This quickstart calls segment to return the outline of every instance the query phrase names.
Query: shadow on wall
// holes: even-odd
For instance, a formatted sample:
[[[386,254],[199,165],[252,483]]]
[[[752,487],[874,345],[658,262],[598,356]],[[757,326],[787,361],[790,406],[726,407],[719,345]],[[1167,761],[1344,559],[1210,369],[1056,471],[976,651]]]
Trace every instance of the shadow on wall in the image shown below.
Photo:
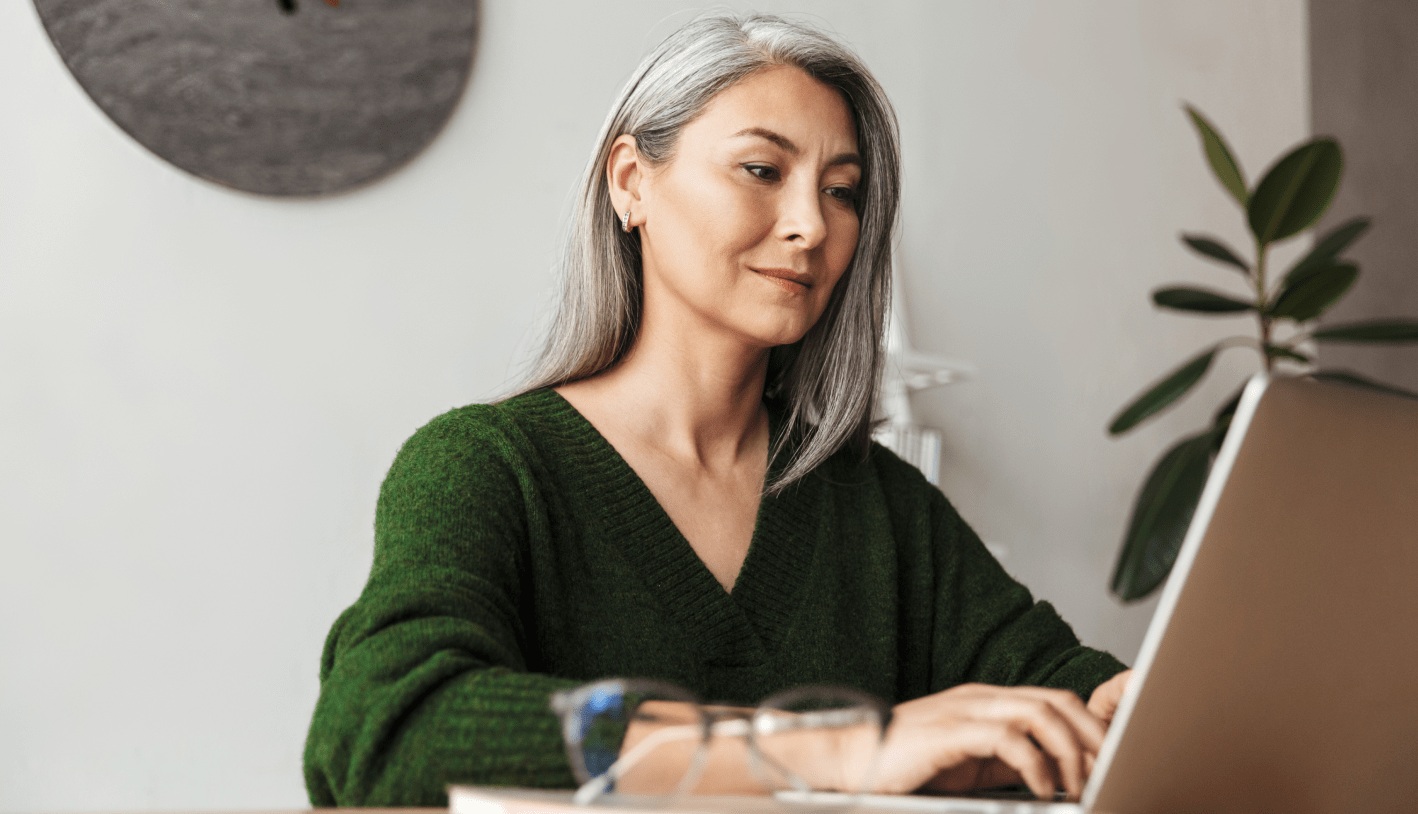
[[[1372,215],[1374,225],[1366,239],[1352,252],[1365,274],[1346,299],[1328,314],[1325,321],[1336,323],[1418,313],[1418,264],[1415,260],[1414,236],[1418,234],[1418,128],[1418,41],[1418,5],[1401,0],[1309,0],[1313,132],[1335,136],[1345,147],[1346,177],[1327,216],[1319,223],[1322,232],[1358,214]],[[1370,346],[1336,347],[1325,347],[1321,361],[1326,367],[1352,368],[1368,376],[1418,391],[1418,368],[1411,348]]]

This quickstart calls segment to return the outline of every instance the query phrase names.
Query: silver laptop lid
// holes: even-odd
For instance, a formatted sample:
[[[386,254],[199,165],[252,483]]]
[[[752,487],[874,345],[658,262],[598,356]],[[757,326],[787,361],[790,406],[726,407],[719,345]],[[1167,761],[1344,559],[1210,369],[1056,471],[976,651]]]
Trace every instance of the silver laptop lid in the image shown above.
[[[1086,809],[1115,814],[1387,812],[1418,812],[1418,402],[1309,380],[1255,378],[1249,383],[1215,464],[1138,658],[1137,670],[1111,729],[1083,800]]]

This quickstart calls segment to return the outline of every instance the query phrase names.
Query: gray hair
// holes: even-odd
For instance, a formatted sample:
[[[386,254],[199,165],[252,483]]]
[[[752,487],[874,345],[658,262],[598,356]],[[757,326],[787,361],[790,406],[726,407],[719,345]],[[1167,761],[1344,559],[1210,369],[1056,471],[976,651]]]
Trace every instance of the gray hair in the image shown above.
[[[606,168],[613,142],[622,134],[633,134],[640,157],[655,166],[671,159],[683,128],[697,117],[719,93],[766,67],[792,65],[843,94],[851,110],[864,167],[856,204],[861,227],[856,252],[819,319],[798,343],[771,350],[765,394],[786,401],[785,427],[769,456],[775,462],[790,438],[800,439],[795,452],[768,485],[766,494],[777,494],[847,444],[867,454],[883,357],[882,342],[891,281],[891,245],[899,198],[899,145],[895,115],[882,89],[851,50],[810,26],[769,15],[708,14],[695,19],[671,35],[642,62],[615,102],[584,172],[562,261],[562,298],[548,337],[523,391],[555,386],[596,375],[618,363],[634,343],[640,323],[642,288],[639,234],[622,232],[611,201]]]

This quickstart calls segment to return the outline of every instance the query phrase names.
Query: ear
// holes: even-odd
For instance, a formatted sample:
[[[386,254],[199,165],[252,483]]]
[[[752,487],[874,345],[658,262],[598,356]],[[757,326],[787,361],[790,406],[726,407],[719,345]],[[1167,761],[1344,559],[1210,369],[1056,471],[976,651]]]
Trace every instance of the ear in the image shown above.
[[[645,222],[645,214],[642,210],[642,186],[647,174],[647,168],[640,159],[633,135],[624,134],[618,137],[612,144],[606,168],[608,184],[613,205],[618,216],[630,210],[629,227],[633,229]]]

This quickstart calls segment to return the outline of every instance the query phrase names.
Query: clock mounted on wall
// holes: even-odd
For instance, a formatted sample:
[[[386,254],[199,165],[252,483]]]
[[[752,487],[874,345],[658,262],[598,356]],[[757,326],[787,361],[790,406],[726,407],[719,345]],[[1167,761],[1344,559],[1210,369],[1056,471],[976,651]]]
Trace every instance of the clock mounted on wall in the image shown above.
[[[277,196],[330,195],[372,182],[403,166],[434,139],[450,117],[468,81],[478,34],[478,0],[33,0],[41,20],[65,65],[101,110],[144,147],[183,170],[210,181],[247,192]]]

